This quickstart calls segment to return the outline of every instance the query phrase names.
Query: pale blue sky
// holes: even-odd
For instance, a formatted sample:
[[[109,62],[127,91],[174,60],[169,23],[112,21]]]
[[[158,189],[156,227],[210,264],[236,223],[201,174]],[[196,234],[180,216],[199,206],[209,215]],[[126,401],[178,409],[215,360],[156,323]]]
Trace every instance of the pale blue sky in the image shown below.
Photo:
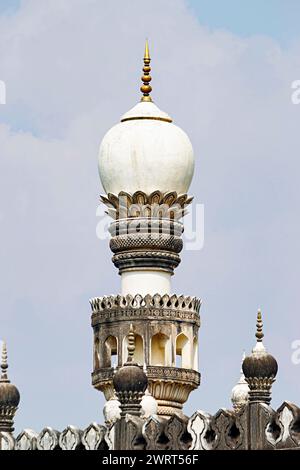
[[[280,42],[285,43],[298,37],[299,33],[300,1],[296,0],[195,0],[186,0],[201,23],[211,28],[221,28],[243,36],[255,34],[263,34],[278,39]],[[22,0],[0,0],[0,13],[11,13],[17,10],[20,5]]]
[[[199,351],[202,385],[190,398],[186,410],[189,415],[198,408],[211,412],[230,405],[230,391],[238,380],[242,351],[253,347],[256,311],[260,306],[264,314],[266,347],[279,359],[279,373],[274,388],[274,408],[286,400],[300,402],[299,367],[291,362],[292,342],[300,337],[300,305],[299,290],[300,268],[299,177],[300,171],[299,138],[300,106],[291,104],[291,83],[300,78],[300,36],[297,25],[300,5],[298,1],[213,1],[153,0],[147,3],[147,16],[141,14],[141,0],[23,0],[19,10],[14,10],[17,2],[0,0],[0,78],[7,84],[7,104],[0,106],[0,337],[7,339],[11,377],[21,390],[21,402],[16,419],[17,431],[25,427],[40,431],[45,424],[61,430],[69,424],[83,427],[94,421],[102,421],[103,396],[91,387],[92,348],[89,297],[119,293],[119,277],[111,262],[108,242],[96,239],[96,210],[101,190],[97,168],[98,146],[105,133],[139,98],[139,84],[145,36],[149,37],[152,57],[153,93],[156,104],[170,115],[190,136],[196,155],[195,175],[190,191],[196,201],[205,205],[205,244],[200,252],[186,251],[173,279],[173,292],[202,297]]]
[[[20,5],[21,1],[22,0],[0,0],[0,13],[3,14],[12,13],[17,10]]]
[[[246,36],[256,34],[263,34],[275,38],[284,44],[294,39],[299,37],[300,2],[296,0],[197,0],[187,0],[198,17],[200,22],[208,27],[225,29],[242,36]]]

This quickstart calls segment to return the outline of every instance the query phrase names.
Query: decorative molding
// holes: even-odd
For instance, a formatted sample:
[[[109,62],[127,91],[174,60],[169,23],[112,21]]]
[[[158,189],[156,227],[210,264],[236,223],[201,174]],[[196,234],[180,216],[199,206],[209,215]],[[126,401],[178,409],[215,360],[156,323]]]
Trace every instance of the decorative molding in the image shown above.
[[[191,417],[188,422],[187,430],[190,434],[192,438],[192,442],[189,450],[211,450],[214,446],[214,442],[215,438],[212,432],[211,427],[212,419],[211,415],[198,409]]]
[[[0,431],[0,450],[15,450],[15,440],[10,432]]]
[[[201,304],[201,300],[197,298],[172,295],[172,296],[167,295],[161,296],[157,294],[153,296],[149,295],[144,297],[137,294],[135,297],[112,296],[108,297],[96,298],[90,301],[92,309],[92,326],[102,325],[107,323],[140,320],[144,320],[149,322],[158,320],[171,321],[181,321],[194,324],[199,327],[200,321],[199,311]]]
[[[82,443],[86,451],[87,450],[95,450],[99,449],[99,448],[103,442],[106,442],[105,437],[106,437],[107,429],[103,426],[93,422],[85,429],[82,435]]]
[[[138,218],[130,219],[129,218],[121,219],[111,223],[108,229],[109,232],[112,237],[123,235],[129,236],[139,234],[150,234],[156,237],[160,234],[164,234],[170,236],[175,236],[180,238],[184,230],[184,227],[182,222],[166,219],[151,218],[143,217]]]
[[[199,311],[201,306],[202,301],[196,297],[184,296],[175,294],[171,295],[167,294],[161,295],[157,293],[153,295],[148,294],[145,296],[138,294],[134,296],[130,295],[122,296],[122,295],[98,297],[92,298],[90,302],[93,314],[98,314],[102,312],[104,313],[117,311],[119,315],[123,311],[131,310],[136,311],[146,309],[157,310],[173,310],[179,313],[185,312],[199,315]]]
[[[49,427],[44,428],[38,435],[34,430],[24,429],[15,439],[12,433],[6,432],[0,432],[0,450],[97,450],[101,449],[168,450],[227,450],[262,449],[269,450],[300,449],[300,408],[290,402],[284,402],[276,411],[264,403],[250,403],[238,414],[230,410],[221,409],[213,416],[202,411],[195,412],[189,420],[182,415],[178,415],[179,409],[171,417],[153,416],[144,418],[127,414],[122,418],[118,419],[113,426],[105,426],[92,422],[86,429],[81,430],[73,426],[67,426],[61,433]]]
[[[100,198],[101,202],[105,204],[108,209],[107,213],[114,219],[147,217],[164,218],[172,220],[177,220],[181,218],[185,215],[185,209],[192,201],[194,197],[190,197],[186,194],[177,194],[175,191],[163,193],[157,190],[148,195],[142,191],[137,191],[132,194],[123,191],[116,195],[108,192],[107,196],[101,195]]]
[[[249,386],[249,402],[263,402],[269,404],[271,401],[271,387],[275,380],[275,377],[246,377],[246,380]]]
[[[169,251],[175,253],[180,253],[183,247],[183,242],[181,238],[175,236],[170,234],[153,233],[138,233],[134,234],[128,234],[120,235],[113,237],[110,241],[110,248],[112,252],[116,254],[125,251],[129,251],[141,249],[145,249],[146,246],[148,251],[149,250]]]
[[[164,251],[147,251],[135,251],[120,253],[113,256],[112,260],[115,266],[119,269],[119,273],[127,272],[132,270],[151,269],[151,271],[156,269],[167,272],[173,274],[174,269],[178,266],[180,262],[180,258],[178,254],[170,252]]]
[[[79,429],[73,426],[69,426],[60,434],[59,439],[59,444],[62,450],[77,450],[81,448],[81,441],[82,431]]]
[[[30,429],[25,429],[17,436],[16,441],[16,449],[19,450],[36,450],[37,448],[37,440],[38,434],[34,431]]]
[[[200,373],[196,371],[189,369],[180,368],[174,367],[158,366],[148,365],[146,369],[147,369],[147,376],[149,380],[155,379],[157,378],[161,380],[169,381],[174,382],[172,381],[187,383],[187,382],[196,387],[200,386]]]
[[[181,413],[183,404],[186,402],[191,391],[197,388],[200,384],[200,373],[194,370],[163,366],[158,366],[146,365],[145,370],[148,380],[148,386],[150,394],[157,400],[158,406],[158,415],[170,416],[176,412]],[[107,400],[114,396],[113,379],[114,373],[119,368],[102,368],[92,372],[92,383],[94,387],[104,392]]]
[[[58,448],[59,448],[59,439],[60,433],[50,427],[45,427],[38,436],[37,439],[37,449],[40,450],[54,450]]]

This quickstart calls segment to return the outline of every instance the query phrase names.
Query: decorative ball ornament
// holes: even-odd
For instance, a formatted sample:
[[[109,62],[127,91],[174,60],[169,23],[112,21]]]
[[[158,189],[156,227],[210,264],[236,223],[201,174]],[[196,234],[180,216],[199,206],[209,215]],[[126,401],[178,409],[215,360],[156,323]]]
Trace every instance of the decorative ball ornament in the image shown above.
[[[98,164],[101,182],[106,193],[118,194],[122,191],[132,193],[141,190],[148,194],[156,190],[163,192],[175,191],[179,194],[187,193],[193,176],[194,168],[194,158],[192,144],[184,131],[172,123],[170,116],[159,109],[152,101],[150,94],[152,90],[150,83],[151,79],[150,72],[150,58],[148,44],[146,45],[141,90],[143,94],[141,101],[121,118],[121,122],[110,129],[103,138],[100,147]]]
[[[132,326],[131,324],[128,336],[128,347],[127,345],[128,357],[126,363],[119,369],[117,371],[113,378],[113,383],[117,398],[120,401],[121,417],[127,413],[140,415],[141,401],[146,389],[147,389],[148,383],[147,377],[142,368],[138,364],[134,362],[135,342],[135,337]]]
[[[243,372],[250,389],[249,396],[249,402],[259,402],[270,403],[271,399],[271,388],[277,374],[278,366],[276,359],[272,355],[268,353],[262,341],[264,336],[263,331],[263,325],[261,312],[259,309],[257,316],[257,321],[256,325],[257,329],[256,334],[257,342],[250,355],[245,358],[242,365]]]
[[[5,432],[11,432],[14,430],[13,425],[14,416],[19,404],[20,400],[20,394],[16,386],[12,384],[8,378],[7,371],[8,367],[7,358],[7,351],[5,342],[3,342],[2,351],[1,371],[0,384],[0,431]]]

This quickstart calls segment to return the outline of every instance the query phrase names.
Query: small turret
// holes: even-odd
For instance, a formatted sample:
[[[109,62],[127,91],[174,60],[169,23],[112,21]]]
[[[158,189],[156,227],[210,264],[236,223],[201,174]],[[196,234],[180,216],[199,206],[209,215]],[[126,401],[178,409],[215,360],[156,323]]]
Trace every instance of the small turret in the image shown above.
[[[20,395],[18,390],[15,385],[11,384],[7,374],[8,365],[7,360],[7,351],[6,344],[7,343],[3,342],[2,351],[1,369],[0,388],[0,431],[5,432],[14,432],[14,417],[18,407],[20,400]]]

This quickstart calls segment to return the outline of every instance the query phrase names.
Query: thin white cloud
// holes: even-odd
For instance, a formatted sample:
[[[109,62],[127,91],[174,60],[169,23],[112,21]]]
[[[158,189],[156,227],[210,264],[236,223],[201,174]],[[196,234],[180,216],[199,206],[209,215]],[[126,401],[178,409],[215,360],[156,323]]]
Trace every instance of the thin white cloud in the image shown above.
[[[182,0],[152,1],[147,7],[147,15],[142,14],[140,1],[53,0],[46,2],[27,0],[15,15],[0,18],[0,46],[1,78],[7,83],[7,99],[0,127],[0,219],[1,235],[0,336],[7,337],[14,381],[20,386],[22,398],[16,426],[40,429],[46,424],[59,428],[71,423],[82,426],[100,418],[101,397],[90,385],[92,333],[89,323],[89,296],[117,293],[119,278],[110,261],[109,244],[96,239],[96,204],[101,190],[97,172],[97,150],[102,136],[138,99],[144,37],[150,37],[153,72],[153,94],[158,105],[170,113],[191,136],[196,155],[196,172],[191,191],[196,200],[205,204],[205,246],[198,254],[186,252],[174,278],[174,291],[199,295],[204,300],[200,338],[200,366],[204,381],[198,391],[193,393],[187,408],[189,413],[199,407],[212,411],[228,404],[230,391],[239,374],[241,351],[253,345],[256,307],[265,309],[266,343],[282,365],[274,391],[274,405],[285,399],[296,400],[299,393],[296,367],[290,360],[290,344],[298,333],[299,225],[297,218],[299,203],[299,132],[300,108],[290,102],[290,82],[300,78],[300,42],[285,51],[272,39],[265,37],[240,38],[224,31],[211,31],[201,26]]]

